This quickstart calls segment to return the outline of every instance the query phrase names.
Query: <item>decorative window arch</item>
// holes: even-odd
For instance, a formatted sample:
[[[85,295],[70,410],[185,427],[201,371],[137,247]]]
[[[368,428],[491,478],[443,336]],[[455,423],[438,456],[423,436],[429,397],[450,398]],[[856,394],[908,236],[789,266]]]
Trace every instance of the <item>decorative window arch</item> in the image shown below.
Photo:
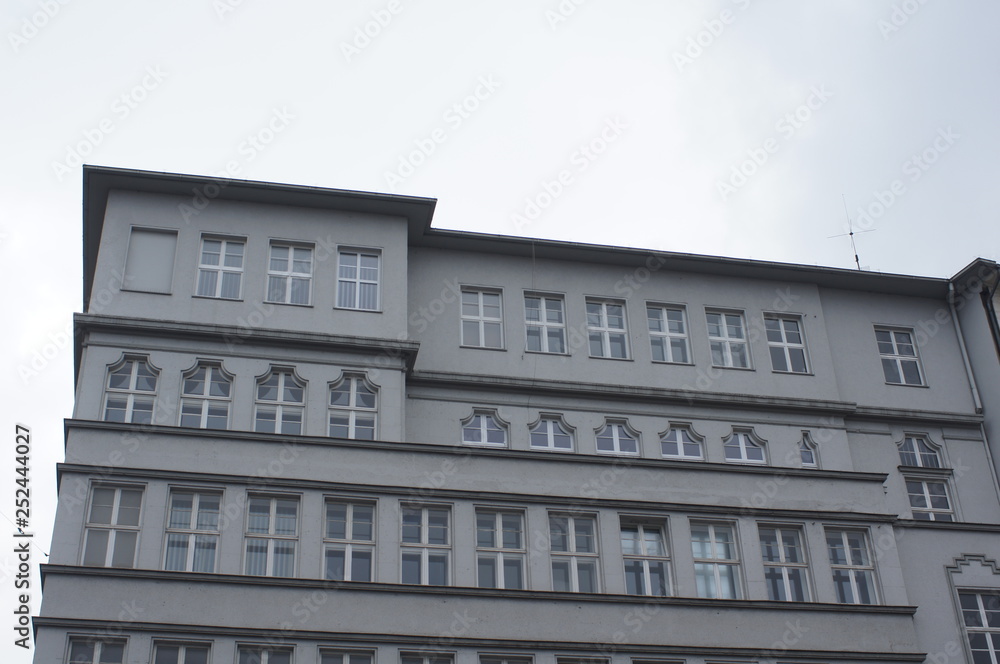
[[[942,468],[941,447],[933,444],[926,435],[906,433],[901,441],[897,444],[900,460],[900,465],[913,467],[932,468]]]
[[[331,437],[365,440],[375,440],[377,435],[378,387],[369,381],[366,374],[345,372],[339,381],[330,384],[329,397],[328,432]]]
[[[799,442],[800,459],[802,467],[807,468],[819,468],[819,463],[818,444],[813,440],[809,431],[802,431],[802,436]]]
[[[272,366],[267,373],[258,378],[256,387],[255,422],[255,431],[268,433],[299,434],[303,433],[303,426],[306,382],[297,376],[293,367]]]
[[[529,426],[530,445],[532,449],[540,449],[562,451],[573,451],[575,438],[575,429],[567,424],[561,415],[553,413],[540,413],[538,419]]]
[[[503,447],[508,446],[508,438],[509,424],[500,418],[496,410],[488,409],[474,409],[472,415],[462,421],[462,442],[469,445]]]
[[[104,421],[146,424],[151,424],[153,420],[157,383],[160,370],[150,363],[148,356],[136,355],[123,355],[121,359],[109,366],[103,413]]]
[[[663,458],[687,460],[704,460],[704,437],[696,433],[690,423],[684,423],[670,422],[669,428],[664,432],[660,434],[661,452]]]
[[[626,419],[606,418],[605,423],[600,429],[595,430],[597,453],[627,455],[640,455],[640,433],[631,427]]]
[[[734,427],[733,432],[724,441],[725,458],[729,462],[763,464],[767,463],[766,441],[758,436],[752,429]]]
[[[220,362],[200,360],[190,369],[182,374],[182,393],[180,419],[180,426],[208,429],[228,429],[231,403],[233,375],[226,371]]]

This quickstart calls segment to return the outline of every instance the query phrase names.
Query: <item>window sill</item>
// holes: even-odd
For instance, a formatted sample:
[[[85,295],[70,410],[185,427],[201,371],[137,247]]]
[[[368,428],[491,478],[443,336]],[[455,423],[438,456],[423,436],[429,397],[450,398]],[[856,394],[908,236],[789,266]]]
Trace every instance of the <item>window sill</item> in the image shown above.
[[[367,313],[382,314],[384,310],[380,309],[367,309],[352,307],[348,307],[334,306],[332,310],[339,311],[350,311],[354,312]]]
[[[571,356],[569,352],[561,352],[545,351],[525,349],[524,353],[528,353],[536,355],[545,355],[561,357],[567,357]]]
[[[627,357],[622,358],[603,356],[597,356],[589,355],[589,359],[611,360],[616,361],[623,361],[630,362],[634,361],[633,358]]]
[[[654,364],[671,365],[678,366],[695,366],[693,362],[681,362],[662,360],[655,360],[655,359],[650,361]]]
[[[752,372],[756,370],[752,367],[740,367],[732,366],[714,365],[714,364],[710,366],[714,369],[722,369],[740,371],[745,371]]]
[[[297,307],[308,308],[312,308],[315,306],[312,304],[306,304],[285,302],[281,302],[264,300],[264,304],[268,304],[288,306]]]
[[[885,381],[884,385],[891,386],[901,387],[924,388],[930,387],[926,384],[917,384],[897,383]]]
[[[197,299],[210,300],[215,301],[238,302],[242,302],[245,300],[241,297],[239,298],[229,298],[210,296],[206,296],[194,294],[191,298]]]
[[[460,345],[460,348],[467,349],[481,350],[506,352],[507,349],[503,347],[474,346],[467,345],[462,344],[464,345]]]
[[[788,371],[784,371],[772,369],[772,373],[776,374],[798,376],[814,376],[815,374],[811,371],[802,372]]]
[[[146,290],[134,288],[128,288],[121,285],[118,290],[121,292],[131,292],[147,294],[172,295],[172,291],[164,291]]]

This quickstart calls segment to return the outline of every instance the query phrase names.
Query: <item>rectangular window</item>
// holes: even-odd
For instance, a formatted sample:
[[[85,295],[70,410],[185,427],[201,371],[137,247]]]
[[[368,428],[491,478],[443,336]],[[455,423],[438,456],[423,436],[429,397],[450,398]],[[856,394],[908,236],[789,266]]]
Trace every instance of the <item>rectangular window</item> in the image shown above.
[[[85,539],[82,565],[129,568],[134,567],[137,541],[139,530],[143,489],[135,487],[94,486],[92,491],[85,532]]]
[[[401,664],[454,664],[454,659],[450,654],[438,653],[402,652],[400,652],[400,660]]]
[[[374,660],[374,653],[370,651],[338,650],[324,648],[320,650],[320,664],[373,664]]]
[[[81,638],[71,638],[70,643],[68,664],[123,664],[126,641],[122,640],[96,640]]]
[[[401,509],[401,583],[431,585],[450,585],[450,509],[446,507],[430,507],[408,506]]]
[[[288,648],[275,648],[260,646],[240,646],[238,649],[238,664],[292,664],[292,649]]]
[[[874,563],[871,557],[865,531],[837,529],[826,529],[826,536],[828,551],[838,602],[849,604],[876,604],[878,601],[874,575]]]
[[[380,306],[379,295],[380,254],[374,251],[354,250],[340,250],[339,258],[337,307],[370,311],[378,311]]]
[[[624,562],[624,569],[627,593],[636,595],[668,596],[670,592],[669,555],[662,528],[658,525],[645,523],[631,523],[624,520],[621,524],[621,543]]]
[[[548,353],[566,353],[566,331],[563,298],[554,296],[525,295],[526,350],[530,351]]]
[[[267,302],[303,305],[309,305],[311,301],[312,261],[312,248],[287,244],[271,243],[270,248],[267,290]]]
[[[519,512],[490,510],[476,510],[477,546],[477,574],[479,587],[488,588],[520,589],[524,588],[525,553],[523,519],[523,514]]]
[[[206,644],[196,644],[165,642],[154,642],[154,656],[152,664],[208,664],[210,646]]]
[[[959,591],[959,597],[963,620],[974,664],[1000,664],[1000,591]]]
[[[166,533],[166,546],[164,569],[176,571],[215,572],[216,567],[216,554],[218,547],[221,494],[177,490],[170,493],[169,512]]]
[[[628,352],[627,330],[625,314],[625,306],[623,302],[588,299],[586,303],[587,323],[590,357],[601,358],[628,359]]]
[[[793,527],[759,527],[762,556],[769,599],[781,601],[809,601],[810,597],[807,575],[806,549],[803,547],[801,530]]]
[[[740,599],[739,556],[734,527],[730,524],[691,522],[692,547],[698,596],[707,598]]]
[[[479,660],[480,664],[532,664],[533,660],[531,656],[513,656],[491,655],[480,655]]]
[[[589,516],[583,516],[563,514],[551,514],[549,518],[551,563],[553,590],[558,591],[593,593],[599,592],[598,569],[597,534],[596,518]]]
[[[766,335],[773,370],[777,372],[808,373],[805,343],[801,327],[801,319],[793,317],[781,317],[773,315],[765,315],[764,319]]]
[[[500,292],[494,291],[467,289],[462,289],[461,298],[462,345],[471,347],[494,348],[503,348],[503,334],[502,305]]]
[[[905,481],[913,518],[919,520],[954,521],[954,516],[948,493],[946,481],[937,480],[929,480],[910,477],[906,477]]]
[[[375,504],[370,502],[327,500],[326,505],[326,524],[324,544],[325,552],[325,579],[341,581],[373,581],[374,538],[375,528]]]
[[[886,383],[908,385],[924,385],[916,349],[911,331],[875,328],[876,339]]]
[[[714,312],[708,311],[706,317],[713,366],[736,368],[749,368],[750,362],[743,313]]]
[[[653,362],[684,363],[690,363],[688,346],[687,329],[684,309],[659,305],[647,305],[647,317]]]
[[[294,577],[297,537],[297,528],[299,501],[295,498],[286,498],[262,496],[249,496],[248,509],[244,573],[248,575],[280,577]]]
[[[203,237],[196,292],[197,296],[226,299],[240,299],[242,294],[242,278],[243,274],[245,241],[239,240]]]
[[[131,229],[124,273],[120,290],[170,294],[171,288],[178,232],[158,229],[133,227]]]

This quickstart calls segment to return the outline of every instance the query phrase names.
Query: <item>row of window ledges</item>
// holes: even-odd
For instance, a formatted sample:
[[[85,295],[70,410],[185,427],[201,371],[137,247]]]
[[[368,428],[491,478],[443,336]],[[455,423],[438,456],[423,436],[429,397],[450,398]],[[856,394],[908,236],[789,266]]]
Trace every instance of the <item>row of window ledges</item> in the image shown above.
[[[590,358],[630,359],[626,300],[585,298],[586,322],[579,330],[569,327],[566,320],[564,298],[559,295],[524,294],[525,349],[530,352],[564,354],[586,343]],[[748,330],[744,311],[705,309],[707,337],[713,367],[753,369],[750,342],[763,331],[773,372],[807,374],[811,372],[802,316],[783,313],[763,313],[762,319],[754,319],[754,330]],[[645,309],[652,358],[655,362],[693,364],[686,306],[646,302]],[[502,292],[498,291],[462,288],[462,346],[504,349]],[[912,329],[875,326],[875,339],[886,382],[891,384],[924,385]]]
[[[631,514],[610,510],[570,511],[556,508],[426,502],[368,497],[246,492],[235,495],[218,488],[170,488],[165,521],[146,526],[153,545],[159,532],[162,569],[172,572],[235,573],[235,564],[220,570],[220,560],[241,562],[240,571],[247,576],[321,578],[341,582],[375,582],[498,589],[736,599],[864,604],[881,604],[869,527],[856,525],[813,524],[666,514]],[[91,487],[81,558],[82,565],[135,568],[143,519],[143,486],[98,483]],[[242,517],[242,551],[220,551],[222,531]],[[302,542],[302,507],[324,520],[320,529],[308,529],[310,542]],[[455,552],[474,557],[474,568],[455,574]],[[678,563],[674,542],[690,543],[690,554]],[[392,574],[386,574],[386,546],[392,553]],[[818,591],[813,573],[829,577]]]

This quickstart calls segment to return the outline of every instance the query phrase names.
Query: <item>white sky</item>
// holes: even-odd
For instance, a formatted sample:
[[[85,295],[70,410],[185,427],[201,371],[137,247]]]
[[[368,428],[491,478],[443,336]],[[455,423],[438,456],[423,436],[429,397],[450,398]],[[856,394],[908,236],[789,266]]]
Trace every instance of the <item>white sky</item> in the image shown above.
[[[13,304],[2,333],[6,376],[4,422],[7,456],[0,493],[0,535],[12,543],[14,423],[32,426],[32,530],[37,533],[34,563],[48,547],[54,506],[54,463],[62,458],[62,420],[72,409],[72,348],[64,336],[81,304],[81,162],[110,166],[196,174],[220,173],[231,161],[239,178],[437,197],[435,227],[853,268],[849,238],[827,238],[847,231],[842,195],[858,228],[878,230],[857,236],[862,265],[879,271],[950,277],[977,256],[1000,260],[1000,225],[996,221],[1000,112],[1000,3],[983,1],[862,0],[830,2],[593,0],[474,2],[386,0],[341,3],[186,0],[147,2],[8,0],[3,3],[0,66],[4,147],[0,164],[0,251]],[[5,552],[0,565],[0,594],[7,622],[14,605],[13,557]],[[0,660],[14,664],[30,661],[30,654],[12,645],[12,630],[0,620]],[[546,187],[563,173],[562,190],[547,198]],[[33,611],[38,612],[38,573],[32,570]],[[754,157],[745,167],[750,177],[733,179],[733,170]]]

